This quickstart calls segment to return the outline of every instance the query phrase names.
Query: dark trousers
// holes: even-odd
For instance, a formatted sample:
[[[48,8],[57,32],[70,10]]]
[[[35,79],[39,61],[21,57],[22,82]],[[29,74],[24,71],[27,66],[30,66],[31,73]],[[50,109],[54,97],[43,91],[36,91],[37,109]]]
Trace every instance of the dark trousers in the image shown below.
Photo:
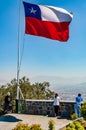
[[[11,111],[12,111],[12,104],[5,103],[4,106],[4,112]]]
[[[54,110],[57,117],[58,116],[59,106],[55,105],[57,106],[54,106]]]

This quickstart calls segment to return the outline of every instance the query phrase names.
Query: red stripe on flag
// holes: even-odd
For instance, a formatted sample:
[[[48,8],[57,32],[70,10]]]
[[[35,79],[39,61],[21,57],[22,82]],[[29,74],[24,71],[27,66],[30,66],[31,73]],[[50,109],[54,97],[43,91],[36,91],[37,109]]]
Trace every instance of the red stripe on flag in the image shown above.
[[[25,27],[26,25],[25,29],[25,33],[28,34],[39,36],[45,37],[48,38],[55,40],[63,41],[63,42],[68,40],[69,36],[69,26],[70,22],[58,22],[44,21],[36,19],[37,18],[26,17],[25,21],[26,21]]]

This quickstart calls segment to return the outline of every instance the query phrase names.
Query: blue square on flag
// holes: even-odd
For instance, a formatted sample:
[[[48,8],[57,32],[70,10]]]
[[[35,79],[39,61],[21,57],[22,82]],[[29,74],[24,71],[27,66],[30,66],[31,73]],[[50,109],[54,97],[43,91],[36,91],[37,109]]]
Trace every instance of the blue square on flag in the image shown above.
[[[38,5],[37,7],[37,5],[24,2],[23,2],[25,9],[25,15],[26,17],[30,16],[28,17],[33,17],[41,20],[41,11],[39,7]]]

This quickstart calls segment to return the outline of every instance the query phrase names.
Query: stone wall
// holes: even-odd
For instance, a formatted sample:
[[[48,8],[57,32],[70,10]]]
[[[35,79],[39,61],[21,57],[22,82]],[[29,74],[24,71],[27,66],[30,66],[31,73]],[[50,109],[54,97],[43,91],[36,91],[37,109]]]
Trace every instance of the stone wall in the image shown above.
[[[23,113],[31,114],[38,115],[52,116],[56,115],[54,114],[53,101],[53,100],[25,100],[22,106],[21,104],[21,108],[22,107],[20,111],[23,110]],[[69,118],[71,114],[75,113],[74,112],[74,103],[76,102],[72,101],[61,101],[60,105],[59,116],[61,116],[63,118]],[[20,102],[22,102],[21,100]]]
[[[27,100],[26,103],[26,109],[27,107],[26,112],[32,114],[43,115],[54,116],[53,102],[50,100]]]
[[[66,118],[64,117],[69,118],[70,118],[70,117],[75,111],[74,110],[74,106],[75,102],[73,101],[61,101],[60,114],[60,116]]]

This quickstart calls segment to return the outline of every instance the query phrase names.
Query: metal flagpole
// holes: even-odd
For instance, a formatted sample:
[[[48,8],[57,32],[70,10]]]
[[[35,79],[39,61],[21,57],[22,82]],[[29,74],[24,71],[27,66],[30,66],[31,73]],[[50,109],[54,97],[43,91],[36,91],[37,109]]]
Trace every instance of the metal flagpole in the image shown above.
[[[18,30],[18,55],[17,68],[17,86],[16,99],[16,111],[18,114],[18,108],[19,94],[19,79],[20,65],[20,13],[21,9],[20,11],[21,7],[21,1],[23,0],[20,0],[19,5],[19,17]]]

